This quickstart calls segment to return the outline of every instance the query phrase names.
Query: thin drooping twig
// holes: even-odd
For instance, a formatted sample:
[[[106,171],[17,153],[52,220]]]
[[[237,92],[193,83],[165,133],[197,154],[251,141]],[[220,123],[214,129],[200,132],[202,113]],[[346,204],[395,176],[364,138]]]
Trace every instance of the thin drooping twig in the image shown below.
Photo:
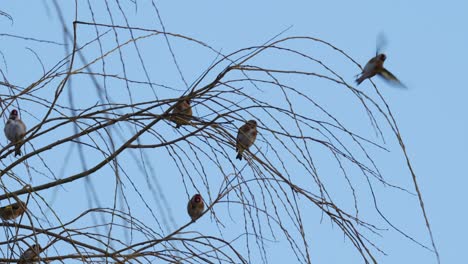
[[[440,261],[413,168],[389,105],[377,90],[377,95],[354,87],[332,66],[327,64],[323,56],[334,56],[345,62],[357,63],[341,49],[321,39],[304,36],[282,37],[283,31],[262,44],[225,52],[193,37],[170,32],[170,25],[162,20],[164,14],[155,1],[137,5],[157,18],[161,29],[132,24],[137,13],[132,13],[137,4],[133,1],[106,0],[100,4],[88,1],[85,10],[75,1],[72,18],[66,17],[59,2],[55,3],[65,44],[15,35],[3,35],[27,43],[44,68],[42,76],[24,87],[3,72],[0,95],[1,112],[5,120],[13,107],[18,108],[28,127],[23,144],[24,156],[13,158],[12,144],[0,145],[0,183],[4,193],[0,195],[1,206],[7,205],[14,197],[21,200],[27,195],[28,209],[22,217],[0,223],[7,235],[0,237],[0,262],[15,262],[32,243],[40,243],[44,249],[40,256],[41,261],[62,261],[134,263],[166,262],[171,263],[269,263],[269,244],[280,242],[285,255],[301,263],[313,263],[315,251],[311,246],[314,236],[309,234],[309,218],[317,219],[325,229],[328,222],[338,229],[361,257],[351,262],[377,263],[386,256],[386,231],[395,231],[425,249],[432,249],[393,224],[380,210],[380,203],[373,190],[381,185],[396,195],[418,196],[434,251]],[[380,165],[395,147],[383,139],[393,136],[397,138],[413,180],[416,195],[408,186],[400,186],[388,178]],[[347,125],[349,116],[335,115],[335,107],[322,99],[319,88],[327,92],[332,89],[352,105],[352,122],[357,120],[367,127],[360,134]],[[258,122],[258,135],[254,145],[244,152],[242,161],[235,160],[237,129],[250,118]],[[203,215],[195,222],[188,217],[180,218],[177,212],[186,210],[186,203],[194,193],[202,194],[205,204]],[[84,181],[84,193],[100,204],[96,209],[92,204],[67,206],[67,217],[62,216],[60,202],[69,198]],[[176,130],[174,120],[182,116],[173,111],[177,102],[189,100],[193,111],[186,124]],[[34,45],[59,45],[64,47],[67,54],[42,54]],[[306,45],[316,44],[331,50],[327,55],[295,45],[299,42]],[[196,65],[209,65],[191,76],[187,61]],[[368,208],[374,209],[381,218],[374,219]],[[57,155],[63,156],[66,162],[57,162]],[[174,196],[183,198],[183,206],[176,200]],[[191,54],[190,60],[185,60],[183,54]]]

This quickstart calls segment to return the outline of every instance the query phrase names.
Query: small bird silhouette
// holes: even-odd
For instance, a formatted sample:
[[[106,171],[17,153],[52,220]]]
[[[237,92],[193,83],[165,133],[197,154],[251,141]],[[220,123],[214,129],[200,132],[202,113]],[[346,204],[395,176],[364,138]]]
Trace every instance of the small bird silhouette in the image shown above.
[[[193,222],[194,221],[195,221],[200,217],[204,210],[204,204],[202,196],[199,194],[195,194],[189,201],[187,207],[187,211]]]
[[[21,201],[8,205],[9,206],[0,207],[0,218],[2,218],[4,220],[9,220],[14,219],[20,216],[25,212],[27,207],[25,203]]]
[[[191,103],[189,99],[184,99],[186,100],[181,100],[177,102],[173,110],[172,111],[173,116],[171,118],[172,121],[176,123],[176,128],[180,128],[180,126],[190,124],[190,121],[192,117],[192,109],[190,103]]]
[[[356,79],[356,83],[359,85],[361,83],[366,79],[370,78],[376,75],[382,76],[384,80],[388,81],[388,82],[397,86],[406,88],[407,87],[394,76],[391,72],[384,68],[384,63],[387,58],[385,54],[381,52],[383,48],[387,45],[388,41],[384,33],[380,32],[377,36],[376,41],[376,56],[369,60],[361,73],[359,78]]]
[[[37,244],[35,244],[31,246],[25,251],[23,253],[20,257],[20,260],[17,262],[20,264],[28,264],[39,263],[38,261],[38,257],[39,255],[42,251],[43,250],[41,246]]]
[[[236,140],[236,150],[237,154],[236,159],[242,160],[242,155],[245,150],[252,146],[255,141],[257,134],[257,122],[254,120],[248,120],[244,125],[239,128]]]
[[[373,77],[373,76],[378,75],[382,77],[386,80],[392,83],[397,84],[404,87],[404,86],[391,72],[384,68],[384,63],[386,59],[386,55],[382,53],[378,54],[374,57],[368,61],[360,75],[359,78],[356,79],[356,83],[359,85],[361,83],[366,79]]]
[[[21,155],[21,150],[22,140],[24,137],[26,133],[26,127],[22,120],[19,118],[17,110],[12,110],[9,119],[8,119],[4,128],[4,132],[8,140],[14,144],[15,144],[15,156]]]

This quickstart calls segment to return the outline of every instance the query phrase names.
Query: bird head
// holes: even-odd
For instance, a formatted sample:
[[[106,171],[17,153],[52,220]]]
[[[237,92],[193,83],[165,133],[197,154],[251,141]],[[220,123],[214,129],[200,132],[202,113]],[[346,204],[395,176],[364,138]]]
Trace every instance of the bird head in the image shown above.
[[[382,62],[386,60],[386,55],[382,53],[382,54],[377,55],[379,56],[379,60],[383,61]]]
[[[201,203],[202,201],[202,196],[199,194],[195,194],[192,199],[192,202],[195,203]]]
[[[12,110],[10,115],[10,119],[15,120],[19,119],[18,118],[18,112],[15,108],[14,110]]]
[[[17,210],[21,208],[21,209],[26,208],[26,205],[21,201],[13,204],[11,204],[11,207],[15,210]]]
[[[246,123],[248,124],[252,127],[256,127],[257,126],[257,122],[254,120],[250,120]]]
[[[30,247],[37,253],[38,253],[42,251],[42,247],[38,244],[34,244]]]

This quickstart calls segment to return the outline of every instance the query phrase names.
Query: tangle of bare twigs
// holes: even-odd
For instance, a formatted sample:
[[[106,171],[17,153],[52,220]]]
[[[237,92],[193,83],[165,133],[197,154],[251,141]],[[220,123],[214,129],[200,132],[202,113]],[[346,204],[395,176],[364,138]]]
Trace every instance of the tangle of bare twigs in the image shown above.
[[[25,201],[28,209],[21,217],[0,223],[4,231],[0,241],[0,262],[10,263],[19,261],[24,251],[35,243],[43,247],[38,258],[44,262],[128,263],[249,263],[270,262],[268,250],[270,244],[280,241],[289,246],[288,252],[300,263],[312,263],[311,236],[308,218],[317,218],[336,226],[361,256],[364,263],[376,263],[386,252],[379,244],[385,230],[392,229],[438,256],[416,179],[396,122],[385,99],[379,92],[358,90],[327,63],[319,53],[294,48],[297,42],[319,47],[352,66],[360,66],[344,51],[325,41],[310,37],[275,37],[266,43],[225,53],[195,38],[166,31],[155,3],[150,4],[162,25],[153,28],[133,27],[127,18],[129,12],[120,1],[103,1],[100,6],[89,1],[76,1],[74,20],[65,19],[56,0],[54,7],[64,26],[63,43],[6,34],[14,40],[63,47],[66,54],[52,63],[52,56],[29,49],[44,68],[44,74],[25,87],[15,84],[3,70],[0,84],[1,114],[5,121],[12,109],[18,109],[28,128],[23,143],[23,156],[14,159],[12,144],[3,144],[0,148],[1,207],[19,200]],[[430,247],[392,223],[382,210],[375,189],[390,188],[400,194],[419,197],[432,243]],[[415,191],[385,178],[379,166],[379,161],[398,147],[402,150],[415,185]],[[235,160],[235,137],[239,126],[249,119],[257,120],[259,133],[256,142],[245,154],[242,163]],[[187,200],[195,193],[202,193],[206,204],[204,215],[196,222],[190,222],[187,215],[180,221],[178,204],[171,197],[182,196]],[[334,112],[331,96],[346,96],[354,119],[367,123],[369,133],[359,131]],[[173,109],[176,103],[189,98],[194,112],[188,124],[175,130]],[[183,69],[192,59],[178,57],[177,49],[186,49],[203,55],[206,60],[195,65],[205,65],[205,70],[189,76]],[[370,195],[373,208],[383,221],[377,224],[368,220],[368,213],[360,210]],[[87,200],[88,206],[69,204],[74,200]],[[109,23],[98,22],[97,16],[107,16]],[[79,19],[78,12],[85,12],[89,20]],[[330,89],[321,97],[316,91]],[[9,15],[0,11],[0,15],[12,19]]]

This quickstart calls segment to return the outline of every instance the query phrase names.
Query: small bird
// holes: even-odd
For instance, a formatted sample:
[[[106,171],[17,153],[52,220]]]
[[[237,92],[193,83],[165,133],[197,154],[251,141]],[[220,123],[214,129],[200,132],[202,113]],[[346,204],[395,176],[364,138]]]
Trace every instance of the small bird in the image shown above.
[[[172,109],[172,113],[174,116],[170,119],[176,123],[176,128],[180,128],[180,126],[190,124],[190,121],[192,117],[192,110],[189,99],[185,99],[178,102],[176,104],[173,110]]]
[[[9,220],[14,219],[20,216],[26,211],[27,207],[25,203],[21,201],[20,202],[14,203],[7,206],[1,207],[0,208],[0,218],[2,218],[4,220]]]
[[[242,153],[247,149],[252,146],[256,138],[257,134],[257,122],[254,120],[248,120],[244,125],[239,128],[236,141],[236,150],[237,154],[236,159],[242,160]]]
[[[193,222],[194,221],[195,221],[200,217],[204,210],[204,204],[202,196],[199,194],[195,194],[189,201],[187,207],[187,211]]]
[[[17,262],[20,264],[28,264],[39,263],[38,258],[39,255],[42,251],[43,250],[41,246],[37,244],[35,244],[31,246],[25,251],[23,253],[20,257],[19,261]]]
[[[17,110],[12,110],[10,116],[5,125],[4,130],[6,136],[8,140],[15,144],[15,156],[21,155],[21,150],[22,140],[24,137],[26,133],[26,127],[22,120],[19,118]]]
[[[404,86],[391,72],[386,69],[385,69],[383,65],[386,59],[386,55],[382,53],[378,54],[374,57],[368,61],[360,75],[361,76],[355,80],[358,85],[366,79],[370,78],[376,75],[378,75],[382,77],[386,80],[404,87]]]

